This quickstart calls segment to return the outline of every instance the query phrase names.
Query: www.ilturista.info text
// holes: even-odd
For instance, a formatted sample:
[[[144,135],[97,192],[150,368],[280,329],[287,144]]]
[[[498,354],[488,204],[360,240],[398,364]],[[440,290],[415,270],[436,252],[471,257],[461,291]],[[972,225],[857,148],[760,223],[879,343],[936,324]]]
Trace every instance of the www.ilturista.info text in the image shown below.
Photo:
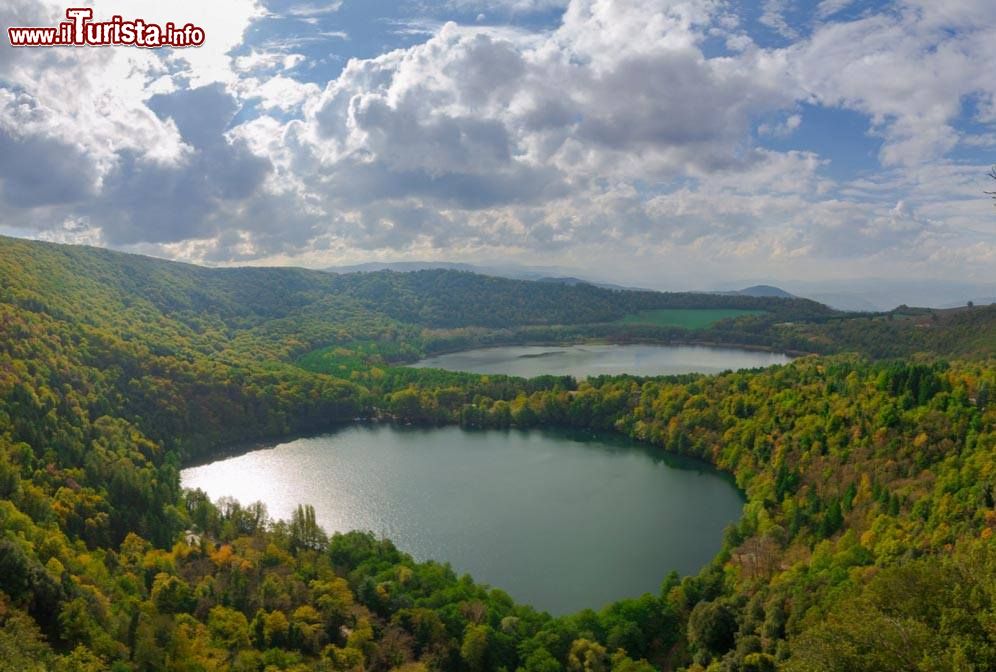
[[[8,35],[11,46],[19,47],[66,46],[133,46],[149,48],[170,47],[200,47],[206,38],[204,29],[190,23],[179,26],[170,21],[163,25],[145,21],[141,19],[125,20],[117,14],[107,21],[93,22],[93,8],[71,8],[66,10],[67,20],[54,27],[8,27]]]

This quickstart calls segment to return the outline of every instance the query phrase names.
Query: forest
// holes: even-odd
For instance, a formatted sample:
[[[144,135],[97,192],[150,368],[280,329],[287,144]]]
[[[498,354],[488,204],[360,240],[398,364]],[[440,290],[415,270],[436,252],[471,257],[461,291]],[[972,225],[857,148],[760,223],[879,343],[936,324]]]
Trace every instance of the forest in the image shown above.
[[[996,407],[996,306],[942,311],[908,309],[873,315],[843,314],[806,300],[626,291],[499,279],[453,271],[337,275],[299,269],[209,269],[95,249],[0,239],[0,671],[350,671],[431,670],[533,672],[916,670],[996,670]],[[748,498],[743,518],[726,532],[719,555],[696,576],[662,575],[659,592],[554,618],[436,562],[420,563],[369,532],[326,535],[305,501],[290,520],[272,520],[261,503],[210,500],[201,492],[180,489],[179,467],[241,443],[327,429],[357,420],[492,427],[575,427],[617,431],[665,451],[703,459],[730,475]],[[707,376],[519,379],[404,367],[427,353],[498,343],[591,341],[729,343],[792,351],[802,356],[785,366]],[[679,327],[625,324],[625,315],[664,307],[757,311],[690,332]]]

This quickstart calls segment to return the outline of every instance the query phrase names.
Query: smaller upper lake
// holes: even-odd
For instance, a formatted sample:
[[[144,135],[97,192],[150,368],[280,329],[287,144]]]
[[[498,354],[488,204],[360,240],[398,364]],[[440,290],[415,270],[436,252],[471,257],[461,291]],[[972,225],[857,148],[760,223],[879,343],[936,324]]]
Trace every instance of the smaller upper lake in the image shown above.
[[[742,349],[699,346],[627,345],[602,345],[532,346],[506,346],[462,351],[423,359],[412,366],[420,368],[435,368],[484,374],[502,374],[529,378],[542,375],[570,375],[579,379],[593,376],[627,374],[645,376],[671,375],[693,373],[718,373],[722,371],[764,367],[787,363],[791,359],[784,354]]]

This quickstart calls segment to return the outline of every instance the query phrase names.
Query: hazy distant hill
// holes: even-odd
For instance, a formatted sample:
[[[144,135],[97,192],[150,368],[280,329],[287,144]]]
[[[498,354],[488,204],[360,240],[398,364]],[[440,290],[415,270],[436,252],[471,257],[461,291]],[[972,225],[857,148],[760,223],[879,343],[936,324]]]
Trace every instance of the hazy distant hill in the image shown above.
[[[560,284],[569,286],[588,285],[608,289],[638,291],[669,291],[665,288],[655,288],[642,286],[624,285],[582,277],[576,274],[576,269],[567,269],[555,267],[524,266],[512,264],[493,265],[438,261],[411,261],[409,262],[371,262],[352,265],[336,266],[323,269],[327,272],[339,274],[360,273],[373,273],[383,271],[406,273],[429,270],[453,270],[518,280],[532,280],[552,284]],[[803,298],[771,285],[755,285],[741,290],[722,292],[704,292],[717,294],[736,295],[763,298],[783,298],[788,299]]]
[[[780,288],[769,285],[756,285],[740,290],[736,293],[747,296],[775,298],[787,298],[785,299],[797,298],[796,296]]]
[[[786,284],[794,294],[816,300],[842,311],[887,312],[901,305],[941,308],[965,306],[970,299],[977,305],[988,305],[987,297],[996,297],[996,282],[956,282],[938,279],[897,280],[884,278],[865,278],[852,280],[794,281]]]
[[[996,296],[989,296],[987,297],[974,298],[964,302],[952,302],[942,307],[945,308],[959,308],[965,306],[970,302],[975,306],[987,306],[996,304]]]
[[[452,270],[519,280],[537,280],[570,275],[570,270],[557,267],[529,266],[514,264],[477,264],[458,262],[436,261],[403,261],[401,262],[370,262],[359,264],[328,267],[324,271],[337,274],[366,273],[385,271],[405,273],[429,270]]]
[[[851,280],[785,281],[789,289],[764,283],[764,278],[757,278],[763,282],[745,288],[701,292],[708,293],[773,298],[806,298],[844,312],[887,312],[900,305],[948,308],[963,306],[971,299],[977,305],[988,305],[996,300],[996,283],[953,282],[935,279],[908,281],[871,278]],[[494,263],[480,264],[439,261],[414,261],[410,262],[377,262],[328,268],[333,273],[373,272],[385,270],[404,272],[439,269],[465,271],[498,277],[522,280],[540,280],[545,282],[571,285],[586,284],[609,289],[629,289],[653,291],[673,291],[668,287],[649,279],[618,284],[606,280],[605,276],[589,277],[586,269]]]
[[[449,270],[469,272],[475,274],[517,280],[536,281],[551,284],[560,284],[569,286],[586,285],[607,289],[635,291],[663,291],[643,287],[627,286],[584,278],[569,274],[574,270],[555,267],[525,266],[513,264],[499,265],[484,265],[456,262],[434,261],[413,261],[409,262],[371,262],[359,264],[329,267],[323,270],[330,273],[342,274],[359,273],[372,273],[384,271],[403,273],[432,270]],[[797,298],[787,294],[782,298]]]
[[[825,305],[836,310],[848,312],[880,312],[884,309],[871,302],[855,294],[811,291],[799,294],[794,294],[776,286],[760,284],[727,293],[747,296],[773,298],[805,298]]]
[[[567,276],[569,277],[544,277],[537,280],[539,282],[568,285],[568,286],[587,285],[607,289],[626,291],[654,291],[641,288],[624,286],[611,283],[595,282],[575,277]]]
[[[481,267],[470,264],[450,262],[412,261],[410,262],[372,262],[350,265],[330,267],[324,270],[328,272],[340,274],[357,273],[368,273],[384,271],[409,272],[440,269],[473,272],[480,272]]]
[[[383,271],[406,273],[429,270],[453,270],[509,279],[537,281],[552,284],[561,284],[570,286],[587,285],[608,289],[636,291],[666,291],[666,290],[604,282],[581,277],[575,274],[578,269],[570,269],[558,267],[529,266],[513,264],[478,264],[438,261],[412,261],[410,262],[371,262],[359,264],[329,267],[323,270],[330,273],[342,274],[357,273],[371,273]],[[797,298],[787,294],[782,298]]]
[[[838,293],[827,292],[825,293],[807,293],[807,297],[836,309],[849,312],[880,312],[885,309],[874,303],[856,294]]]
[[[777,298],[804,298],[812,300],[837,310],[848,312],[882,312],[894,306],[882,307],[857,294],[844,292],[809,291],[794,294],[776,286],[760,284],[740,290],[723,293],[747,296]]]

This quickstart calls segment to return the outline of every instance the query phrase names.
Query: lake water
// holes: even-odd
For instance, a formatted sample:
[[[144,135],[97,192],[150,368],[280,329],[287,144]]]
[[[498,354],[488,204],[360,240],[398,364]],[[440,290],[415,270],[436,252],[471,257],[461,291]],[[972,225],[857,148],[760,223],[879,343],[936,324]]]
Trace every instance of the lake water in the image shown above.
[[[515,346],[488,348],[451,353],[424,359],[412,366],[419,368],[436,368],[486,374],[504,374],[529,378],[541,375],[571,375],[579,379],[591,376],[628,374],[648,376],[694,373],[718,373],[722,371],[755,368],[787,363],[791,359],[784,354],[740,349],[697,346],[621,345],[604,345],[534,346]]]
[[[419,560],[449,561],[458,573],[468,572],[477,580],[506,590],[517,600],[559,614],[601,606],[616,599],[659,591],[660,582],[673,569],[684,575],[698,572],[720,549],[723,529],[741,516],[743,498],[727,479],[701,464],[664,456],[620,437],[546,431],[469,431],[454,427],[426,429],[360,425],[325,435],[297,440],[182,471],[183,487],[203,489],[214,499],[230,495],[245,504],[258,500],[267,504],[271,517],[288,519],[298,503],[313,503],[319,523],[328,531],[369,530],[389,538]]]

